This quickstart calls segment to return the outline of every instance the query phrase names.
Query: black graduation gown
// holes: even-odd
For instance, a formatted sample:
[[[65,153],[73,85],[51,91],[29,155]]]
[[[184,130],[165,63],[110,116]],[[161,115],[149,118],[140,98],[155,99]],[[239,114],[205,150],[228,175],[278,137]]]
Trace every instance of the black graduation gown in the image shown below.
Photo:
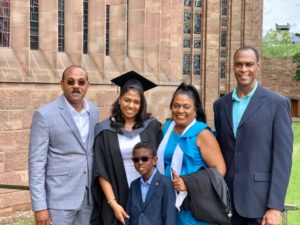
[[[125,209],[126,209],[127,200],[129,189],[122,157],[119,145],[116,131],[115,131],[106,125],[111,123],[107,120],[99,123],[106,124],[104,127],[97,131],[98,135],[96,136],[94,145],[95,155],[93,169],[93,177],[92,192],[94,200],[94,206],[91,218],[91,225],[122,225],[115,217],[112,209],[107,202],[103,192],[99,184],[98,177],[101,176],[110,182],[112,186],[117,202]],[[160,122],[153,118],[151,118],[144,123],[144,127],[138,129],[132,132],[140,135],[142,141],[150,142],[153,146],[157,148],[162,138],[161,126]],[[129,136],[131,135],[127,132]]]

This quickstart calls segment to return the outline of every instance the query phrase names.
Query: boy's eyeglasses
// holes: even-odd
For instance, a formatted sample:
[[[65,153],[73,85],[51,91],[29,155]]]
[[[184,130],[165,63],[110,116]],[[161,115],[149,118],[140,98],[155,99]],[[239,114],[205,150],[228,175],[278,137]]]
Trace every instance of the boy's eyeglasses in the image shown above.
[[[147,156],[143,156],[141,157],[135,157],[131,158],[134,163],[139,163],[140,159],[142,162],[146,162],[150,159],[148,158],[154,158],[152,157]]]
[[[87,81],[82,79],[78,80],[68,79],[70,80],[66,80],[67,85],[70,86],[74,86],[77,81],[77,83],[80,87],[81,86],[85,86],[85,85]]]

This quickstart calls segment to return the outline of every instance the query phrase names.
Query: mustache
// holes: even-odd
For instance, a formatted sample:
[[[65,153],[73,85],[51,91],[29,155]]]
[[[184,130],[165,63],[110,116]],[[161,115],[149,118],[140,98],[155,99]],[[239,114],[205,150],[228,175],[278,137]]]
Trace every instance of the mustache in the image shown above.
[[[73,93],[79,93],[80,94],[81,93],[79,89],[78,88],[74,88],[72,92]]]

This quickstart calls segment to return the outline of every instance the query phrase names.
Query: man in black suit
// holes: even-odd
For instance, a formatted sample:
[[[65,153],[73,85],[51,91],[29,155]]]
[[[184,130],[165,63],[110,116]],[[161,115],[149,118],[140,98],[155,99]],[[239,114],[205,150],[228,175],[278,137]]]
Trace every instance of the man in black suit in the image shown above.
[[[256,81],[256,74],[259,67],[259,56],[257,50],[249,46],[242,46],[234,53],[234,63],[233,67],[238,86],[230,93],[221,98],[214,103],[215,125],[218,140],[223,153],[227,169],[227,173],[225,178],[231,193],[234,210],[232,221],[232,225],[251,225],[249,224],[275,225],[280,224],[280,212],[283,210],[285,197],[290,175],[291,168],[293,141],[292,124],[290,112],[290,103],[289,99],[263,87]]]

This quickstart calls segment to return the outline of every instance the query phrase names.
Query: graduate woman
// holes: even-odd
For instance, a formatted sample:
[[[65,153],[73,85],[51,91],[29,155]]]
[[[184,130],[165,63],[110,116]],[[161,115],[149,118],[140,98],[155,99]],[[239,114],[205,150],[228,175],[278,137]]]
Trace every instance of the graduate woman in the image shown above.
[[[162,134],[160,128],[161,124],[147,112],[147,105],[144,92],[156,86],[157,85],[133,71],[131,71],[112,80],[113,83],[121,87],[120,95],[112,106],[111,116],[107,119],[96,125],[96,136],[94,146],[95,150],[95,154],[93,174],[93,187],[94,207],[91,219],[91,225],[114,225],[125,224],[125,220],[129,215],[125,212],[130,183],[140,176],[135,169],[131,158],[132,150],[136,143],[142,141],[151,143],[154,148],[157,148],[162,138]]]

